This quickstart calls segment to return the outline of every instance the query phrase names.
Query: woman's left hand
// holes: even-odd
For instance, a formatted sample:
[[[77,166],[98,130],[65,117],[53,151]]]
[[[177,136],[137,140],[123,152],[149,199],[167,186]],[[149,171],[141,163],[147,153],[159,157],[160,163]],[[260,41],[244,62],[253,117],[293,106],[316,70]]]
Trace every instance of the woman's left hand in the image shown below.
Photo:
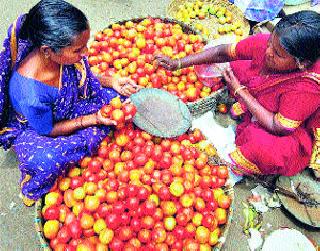
[[[114,78],[112,84],[113,89],[117,90],[116,91],[122,95],[127,96],[129,96],[134,93],[135,93],[142,88],[138,85],[131,79],[127,77],[123,77],[121,78]]]
[[[229,68],[225,70],[222,74],[227,83],[227,85],[231,90],[233,92],[239,88],[240,87],[241,87],[240,81],[238,80],[230,68]]]

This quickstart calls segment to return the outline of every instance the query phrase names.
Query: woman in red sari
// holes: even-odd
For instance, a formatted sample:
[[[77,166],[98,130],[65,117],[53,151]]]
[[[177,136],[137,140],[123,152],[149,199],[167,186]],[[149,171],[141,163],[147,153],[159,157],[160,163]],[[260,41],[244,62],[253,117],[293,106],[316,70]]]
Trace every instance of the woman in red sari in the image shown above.
[[[319,141],[312,145],[320,137],[320,63],[318,59],[320,54],[320,15],[312,11],[302,11],[285,17],[277,25],[273,33],[256,35],[243,40],[236,44],[220,45],[209,49],[203,52],[180,59],[174,60],[161,56],[156,59],[159,65],[171,70],[198,64],[206,64],[226,62],[230,62],[230,69],[224,73],[224,77],[230,90],[238,100],[232,110],[234,114],[238,115],[242,114],[243,119],[236,129],[236,150],[231,153],[230,157],[234,163],[233,170],[237,174],[260,175],[278,174],[288,176],[294,175],[301,171],[309,165],[314,168],[319,168],[317,160]],[[313,163],[310,164],[311,156]]]

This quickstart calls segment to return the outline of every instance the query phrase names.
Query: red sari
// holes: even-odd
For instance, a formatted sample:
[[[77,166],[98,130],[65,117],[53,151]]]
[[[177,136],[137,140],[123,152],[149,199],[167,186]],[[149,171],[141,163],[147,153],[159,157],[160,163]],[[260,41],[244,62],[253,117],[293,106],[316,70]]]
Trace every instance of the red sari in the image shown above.
[[[320,82],[320,61],[307,70],[308,71],[266,75],[261,74],[264,64],[265,53],[269,36],[265,34],[255,35],[237,43],[232,51],[238,60],[231,62],[232,70],[241,83],[247,87],[250,92],[264,108],[275,114],[275,119],[290,132],[288,136],[280,136],[272,134],[253,119],[251,114],[247,111],[243,105],[234,106],[239,110],[244,110],[244,119],[238,126],[236,132],[236,150],[229,155],[235,164],[234,171],[239,173],[252,175],[255,174],[265,175],[272,174],[278,174],[288,176],[294,175],[299,172],[309,165],[310,160],[313,148],[313,143],[315,138],[314,134],[320,126]]]

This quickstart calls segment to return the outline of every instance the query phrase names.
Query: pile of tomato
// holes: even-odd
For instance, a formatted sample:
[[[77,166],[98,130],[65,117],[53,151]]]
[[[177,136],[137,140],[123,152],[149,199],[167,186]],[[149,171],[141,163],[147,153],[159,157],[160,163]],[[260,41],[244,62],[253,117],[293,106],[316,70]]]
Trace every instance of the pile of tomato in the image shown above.
[[[129,77],[136,81],[139,85],[146,88],[150,87],[163,89],[178,96],[183,102],[193,102],[197,100],[208,96],[213,92],[221,88],[222,85],[220,77],[215,79],[215,83],[212,87],[204,86],[202,82],[198,79],[193,67],[186,68],[172,72],[156,66],[153,60],[155,55],[162,54],[174,59],[183,57],[201,51],[204,45],[202,39],[199,35],[189,34],[185,34],[182,27],[178,24],[166,23],[159,19],[147,18],[137,22],[128,21],[123,24],[114,24],[109,28],[97,33],[94,41],[90,44],[89,51],[89,63],[93,72],[97,74],[108,76],[118,76]]]
[[[209,164],[209,158],[216,155],[216,149],[207,143],[198,129],[173,139],[163,139],[155,137],[129,124],[103,140],[99,148],[97,155],[84,158],[78,165],[71,168],[67,175],[58,179],[55,185],[45,197],[42,212],[44,222],[43,232],[53,250],[99,250],[209,250],[218,243],[222,226],[227,223],[228,215],[231,199],[222,189],[228,177],[228,170],[226,166]]]

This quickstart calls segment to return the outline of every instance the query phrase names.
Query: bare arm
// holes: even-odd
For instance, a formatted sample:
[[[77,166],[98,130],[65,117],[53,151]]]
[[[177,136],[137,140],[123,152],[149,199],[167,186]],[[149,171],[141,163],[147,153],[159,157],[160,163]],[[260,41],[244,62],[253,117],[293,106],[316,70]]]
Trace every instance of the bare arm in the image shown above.
[[[252,96],[248,90],[244,88],[240,90],[239,88],[242,87],[238,79],[234,75],[232,71],[229,68],[224,74],[225,80],[227,81],[228,85],[232,91],[239,90],[237,92],[238,96],[244,103],[252,115],[256,118],[260,125],[267,129],[270,132],[276,135],[287,135],[291,133],[284,127],[275,119],[275,114],[269,111],[265,108]]]
[[[86,128],[91,126],[102,125],[116,125],[116,122],[110,119],[104,118],[99,111],[99,112],[92,114],[81,116],[74,119],[62,121],[55,123],[53,128],[49,136],[54,137],[66,135],[69,135],[75,131],[81,129]]]
[[[169,70],[176,70],[179,68],[185,68],[194,65],[204,64],[219,63],[228,62],[236,59],[232,52],[233,44],[227,44],[225,45],[219,45],[208,49],[202,52],[190,55],[180,59],[173,60],[168,57],[161,55],[155,57],[156,62],[161,66]]]
[[[246,106],[253,116],[256,118],[260,125],[261,125],[265,128],[270,132],[277,135],[288,135],[290,132],[279,123],[275,118],[275,114],[271,112],[266,109],[250,94],[248,90],[244,89],[244,90],[239,91],[239,96],[244,102]]]
[[[95,114],[91,114],[89,115],[81,116],[74,119],[62,121],[55,123],[53,128],[51,132],[50,131],[50,136],[53,137],[64,135],[68,135],[75,131],[80,129],[98,124],[97,115]]]
[[[228,45],[219,45],[208,49],[202,52],[195,54],[190,55],[185,57],[181,59],[181,67],[184,68],[194,65],[204,64],[219,63],[228,62],[233,60],[233,57],[231,56],[230,49],[232,45],[230,44],[226,44]]]

